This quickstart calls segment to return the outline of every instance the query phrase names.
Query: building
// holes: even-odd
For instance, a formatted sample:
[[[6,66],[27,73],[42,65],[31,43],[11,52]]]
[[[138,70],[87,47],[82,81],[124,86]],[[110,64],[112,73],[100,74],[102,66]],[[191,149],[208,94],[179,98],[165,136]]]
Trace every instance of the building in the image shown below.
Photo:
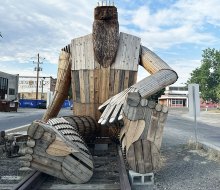
[[[9,100],[9,101],[18,99],[18,85],[19,75],[14,75],[6,73],[0,71],[0,100]]]
[[[164,93],[166,93],[159,98],[159,103],[160,103],[169,107],[188,107],[188,87],[179,86],[170,86],[166,87],[166,88]]]
[[[19,79],[18,89],[19,95],[19,99],[36,99],[37,78],[38,77],[28,76],[20,76]],[[50,92],[54,92],[56,83],[56,79],[55,79],[51,77],[39,77],[38,82],[38,99],[41,100],[47,100],[47,93]]]

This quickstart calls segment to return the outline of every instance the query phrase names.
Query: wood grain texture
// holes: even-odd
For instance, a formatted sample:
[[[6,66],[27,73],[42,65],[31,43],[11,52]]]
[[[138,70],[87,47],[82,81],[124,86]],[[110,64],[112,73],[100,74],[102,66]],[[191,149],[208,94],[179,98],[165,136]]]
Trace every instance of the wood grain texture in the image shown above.
[[[162,60],[162,59],[149,49],[143,46],[141,46],[141,53],[140,58],[141,56],[140,62],[143,67],[151,74],[155,73],[160,70],[165,69],[167,69],[172,70],[170,66]]]
[[[148,97],[152,95],[162,89],[169,85],[173,84],[178,78],[177,73],[172,70],[161,70],[156,73],[152,74],[152,75],[145,78],[139,82],[134,85],[133,86],[138,89],[138,91],[141,95],[141,97]]]
[[[73,39],[71,43],[72,53],[72,70],[84,70],[88,69],[89,70],[93,70],[99,68],[100,68],[100,66],[94,58],[93,44],[92,39],[92,34],[88,34],[90,35],[83,36],[79,38]]]
[[[124,109],[124,126],[121,130],[119,138],[121,143],[122,150],[125,155],[125,158],[130,168],[136,172],[142,173],[146,173],[151,172],[159,167],[160,155],[160,150],[162,138],[163,131],[167,116],[167,110],[165,106],[163,113],[163,105],[157,104],[153,101],[148,101],[144,99],[141,104],[135,107],[125,104]]]
[[[112,68],[114,69],[127,70],[137,71],[139,63],[138,64],[139,59],[140,43],[140,38],[128,34],[122,33],[120,33],[120,37],[118,51],[116,56],[115,63],[112,64]]]
[[[139,62],[140,40],[138,37],[123,33],[120,33],[120,37],[118,49],[115,59],[114,63],[112,64],[111,69],[130,71],[137,71],[138,69]],[[97,61],[95,61],[95,57],[93,49],[94,48],[92,38],[92,34],[90,34],[79,38],[73,39],[71,43],[72,55],[72,70],[83,70],[87,69],[89,70],[100,69],[101,67]]]
[[[58,70],[56,86],[55,87],[54,98],[52,102],[49,106],[46,112],[43,117],[43,120],[46,121],[50,118],[57,116],[57,115],[59,112],[65,99],[67,98],[69,89],[70,88],[71,78],[71,58],[70,53],[64,52],[66,51],[61,51],[59,59]]]

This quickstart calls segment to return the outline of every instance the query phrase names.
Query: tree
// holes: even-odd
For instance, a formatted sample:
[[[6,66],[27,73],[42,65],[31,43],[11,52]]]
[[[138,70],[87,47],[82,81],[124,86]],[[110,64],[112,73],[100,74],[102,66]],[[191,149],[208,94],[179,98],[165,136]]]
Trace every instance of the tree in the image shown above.
[[[196,83],[200,85],[200,87],[201,97],[205,100],[215,102],[219,102],[220,98],[220,51],[219,51],[215,49],[208,48],[208,49],[203,50],[201,65],[200,67],[195,69],[191,74],[191,78],[187,81],[188,85],[190,83]]]

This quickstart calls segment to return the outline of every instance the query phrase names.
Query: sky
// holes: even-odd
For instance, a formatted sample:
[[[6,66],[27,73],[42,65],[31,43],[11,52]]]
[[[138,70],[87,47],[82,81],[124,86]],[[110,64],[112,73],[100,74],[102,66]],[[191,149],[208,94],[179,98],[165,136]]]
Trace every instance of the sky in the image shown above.
[[[94,9],[97,5],[97,1],[93,0],[8,0],[3,0],[0,5],[0,31],[3,38],[0,38],[0,71],[23,76],[36,76],[33,61],[37,61],[37,54],[39,53],[43,63],[41,66],[43,70],[39,76],[51,76],[56,78],[57,70],[57,66],[60,49],[70,43],[72,39],[92,33],[93,13]],[[220,4],[219,0],[143,0],[136,1],[132,0],[115,0],[114,4],[118,9],[120,31],[135,35],[141,38],[141,44],[147,47],[153,51],[172,67],[178,73],[179,78],[175,85],[183,85],[187,80],[193,70],[201,65],[202,51],[207,48],[213,48],[220,49]],[[140,68],[138,75],[138,80],[142,79],[148,75],[145,70]],[[105,5],[107,1],[103,1]]]

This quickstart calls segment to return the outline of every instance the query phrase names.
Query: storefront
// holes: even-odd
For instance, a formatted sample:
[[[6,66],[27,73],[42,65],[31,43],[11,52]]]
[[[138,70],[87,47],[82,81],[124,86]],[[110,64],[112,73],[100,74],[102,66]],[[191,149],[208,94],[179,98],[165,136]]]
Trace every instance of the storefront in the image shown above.
[[[159,100],[160,103],[169,107],[188,107],[188,89],[185,87],[176,87],[168,86],[167,88],[166,86],[165,94],[160,97]]]
[[[14,75],[6,73],[0,71],[0,100],[7,100],[11,101],[12,100],[16,100],[18,97],[18,85],[19,75]]]

